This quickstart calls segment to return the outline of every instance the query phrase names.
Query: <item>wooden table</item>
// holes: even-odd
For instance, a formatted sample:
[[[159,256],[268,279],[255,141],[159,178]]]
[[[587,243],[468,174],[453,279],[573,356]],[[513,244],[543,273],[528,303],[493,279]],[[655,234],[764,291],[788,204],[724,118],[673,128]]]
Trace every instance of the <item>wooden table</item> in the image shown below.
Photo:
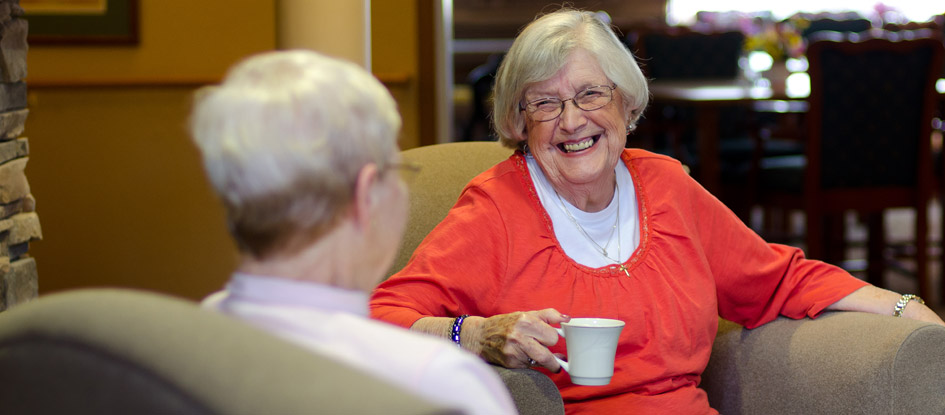
[[[719,115],[721,108],[729,106],[748,106],[758,112],[795,113],[806,113],[808,106],[806,100],[810,92],[810,84],[790,85],[783,91],[776,91],[768,86],[752,86],[741,80],[727,79],[721,80],[677,81],[654,81],[650,83],[649,88],[655,103],[689,106],[696,108],[697,142],[700,158],[698,177],[705,188],[715,195],[721,189],[719,154]],[[939,79],[936,85],[941,107],[945,109],[945,79]],[[945,118],[945,112],[938,117]]]
[[[697,143],[700,161],[697,176],[704,187],[715,195],[720,189],[721,185],[719,155],[719,115],[721,108],[729,106],[748,106],[757,111],[766,112],[806,112],[807,108],[806,96],[810,92],[798,91],[787,91],[782,94],[776,94],[772,88],[767,86],[752,86],[737,80],[700,80],[698,81],[653,81],[649,87],[655,103],[688,106],[695,108],[697,131]]]

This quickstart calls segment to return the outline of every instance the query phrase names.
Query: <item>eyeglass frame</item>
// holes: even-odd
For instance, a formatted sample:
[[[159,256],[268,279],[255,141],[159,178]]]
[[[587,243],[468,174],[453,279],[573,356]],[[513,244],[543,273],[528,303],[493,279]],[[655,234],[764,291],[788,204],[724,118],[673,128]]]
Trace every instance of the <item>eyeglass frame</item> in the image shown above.
[[[382,174],[392,170],[396,170],[400,172],[400,177],[406,181],[416,176],[421,172],[422,168],[420,164],[404,160],[403,161],[387,163],[382,169]]]
[[[567,101],[571,101],[574,107],[586,112],[596,111],[597,110],[604,107],[613,101],[614,90],[618,87],[615,82],[610,85],[596,85],[587,87],[578,92],[571,98],[563,100],[555,97],[545,97],[536,99],[525,103],[524,105],[520,104],[519,110],[525,112],[528,117],[540,110],[536,108],[534,111],[528,112],[527,110],[529,105],[539,101],[553,99],[559,100],[561,104],[556,115],[551,118],[543,120],[534,120],[538,122],[545,122],[554,120],[558,118],[563,114]],[[607,88],[610,90],[609,100],[605,103],[596,108],[590,109],[583,108],[574,100],[581,94],[593,89],[602,87]]]

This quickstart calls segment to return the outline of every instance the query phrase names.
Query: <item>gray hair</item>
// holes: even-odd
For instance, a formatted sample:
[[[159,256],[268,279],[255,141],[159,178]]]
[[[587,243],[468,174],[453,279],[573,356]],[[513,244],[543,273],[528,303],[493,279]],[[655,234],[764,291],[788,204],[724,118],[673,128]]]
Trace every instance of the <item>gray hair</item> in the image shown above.
[[[333,227],[352,202],[354,187],[360,170],[369,163],[377,164],[383,171],[397,152],[396,138],[402,123],[394,101],[384,86],[361,67],[310,51],[296,50],[261,53],[240,62],[229,71],[221,85],[204,88],[197,92],[190,124],[191,134],[202,155],[204,166],[211,185],[224,204],[231,233],[242,252],[261,258],[311,242]]]
[[[524,28],[508,51],[497,73],[494,92],[493,109],[494,127],[503,145],[513,148],[519,148],[523,145],[520,138],[525,128],[525,116],[519,108],[526,88],[532,84],[549,79],[564,66],[569,55],[576,49],[583,49],[595,57],[607,77],[617,85],[617,89],[623,98],[624,110],[631,124],[635,124],[647,103],[649,94],[646,80],[634,57],[609,26],[600,20],[596,13],[565,8],[539,17]]]

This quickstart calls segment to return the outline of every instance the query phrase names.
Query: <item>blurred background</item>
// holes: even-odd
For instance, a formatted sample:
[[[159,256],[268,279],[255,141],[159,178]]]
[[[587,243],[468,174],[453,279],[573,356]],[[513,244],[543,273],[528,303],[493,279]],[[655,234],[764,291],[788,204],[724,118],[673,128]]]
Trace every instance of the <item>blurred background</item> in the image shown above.
[[[114,286],[142,288],[198,299],[222,287],[235,263],[235,250],[226,233],[221,209],[211,194],[185,128],[192,92],[202,86],[220,81],[226,69],[244,56],[266,50],[305,47],[348,59],[368,67],[393,93],[405,121],[399,144],[403,149],[451,141],[494,139],[488,124],[491,77],[515,34],[537,14],[561,6],[538,0],[389,0],[338,2],[319,0],[123,0],[97,0],[92,3],[133,5],[133,36],[41,36],[43,32],[64,30],[61,22],[50,28],[41,24],[50,14],[40,6],[68,2],[20,1],[31,27],[27,77],[29,114],[23,135],[30,140],[30,157],[27,172],[44,236],[30,245],[30,253],[37,261],[40,294],[81,287]],[[791,45],[816,18],[827,16],[868,22],[870,29],[913,26],[941,30],[942,4],[903,0],[890,5],[868,1],[797,1],[763,5],[780,9],[758,10],[760,2],[734,1],[698,2],[691,0],[600,0],[568,2],[574,7],[601,12],[638,56],[643,54],[642,35],[660,31],[741,32],[736,50],[734,78],[753,84],[782,60],[803,58],[802,45]],[[665,105],[657,100],[633,145],[672,155],[699,167],[694,113],[680,105]],[[775,118],[751,121],[770,132],[793,123]],[[734,111],[723,125],[740,125],[739,111]],[[749,64],[753,52],[764,52],[769,58],[756,58]],[[850,226],[861,226],[854,217]]]

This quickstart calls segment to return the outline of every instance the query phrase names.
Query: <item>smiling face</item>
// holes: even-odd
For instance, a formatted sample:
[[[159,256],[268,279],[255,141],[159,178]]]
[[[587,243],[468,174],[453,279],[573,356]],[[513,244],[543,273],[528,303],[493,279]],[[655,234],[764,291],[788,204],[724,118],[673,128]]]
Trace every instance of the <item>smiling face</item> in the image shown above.
[[[624,104],[620,94],[615,91],[611,102],[599,109],[592,111],[585,111],[575,107],[571,101],[566,102],[564,110],[558,118],[548,121],[535,121],[527,115],[524,135],[530,150],[550,182],[561,195],[577,205],[584,204],[576,199],[585,198],[593,199],[604,198],[609,202],[614,183],[614,169],[626,142],[627,115],[624,110]],[[523,102],[531,102],[538,99],[551,97],[566,100],[589,87],[614,84],[604,73],[594,56],[582,49],[575,49],[569,56],[564,66],[551,78],[531,85],[525,90]]]

